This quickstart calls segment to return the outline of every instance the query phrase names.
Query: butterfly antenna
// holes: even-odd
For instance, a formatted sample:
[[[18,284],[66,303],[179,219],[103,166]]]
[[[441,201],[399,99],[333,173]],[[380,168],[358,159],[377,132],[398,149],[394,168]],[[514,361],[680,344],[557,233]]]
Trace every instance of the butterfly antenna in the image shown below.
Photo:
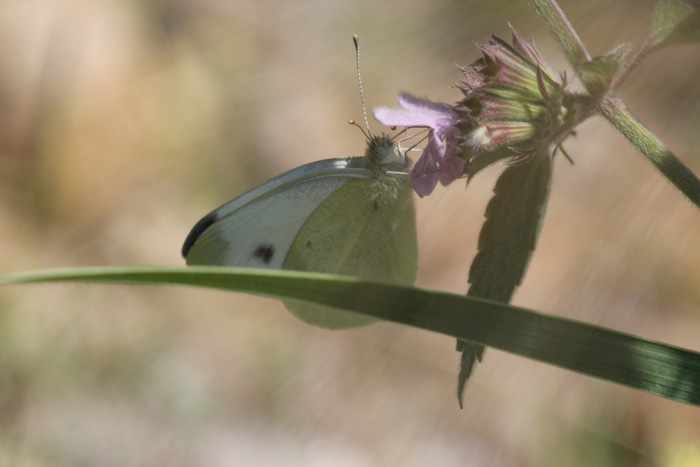
[[[366,110],[362,85],[360,72],[359,51],[359,39],[357,35],[353,35],[353,40],[356,51],[356,59],[358,80],[360,91],[361,101],[364,120],[366,126],[367,132],[366,136],[371,134],[366,113]]]
[[[369,134],[365,132],[365,128],[364,130],[358,123],[351,119],[349,119],[348,122],[351,125],[353,125],[360,129],[360,130],[369,142],[370,139],[371,141],[371,138]]]

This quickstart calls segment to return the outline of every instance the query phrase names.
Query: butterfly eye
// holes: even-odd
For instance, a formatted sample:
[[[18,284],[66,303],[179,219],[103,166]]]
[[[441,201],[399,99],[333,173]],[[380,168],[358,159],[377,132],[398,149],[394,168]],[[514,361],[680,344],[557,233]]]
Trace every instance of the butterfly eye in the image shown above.
[[[380,135],[372,135],[369,140],[366,154],[371,160],[380,165],[403,163],[403,157],[396,150],[396,148],[392,138],[384,133]]]

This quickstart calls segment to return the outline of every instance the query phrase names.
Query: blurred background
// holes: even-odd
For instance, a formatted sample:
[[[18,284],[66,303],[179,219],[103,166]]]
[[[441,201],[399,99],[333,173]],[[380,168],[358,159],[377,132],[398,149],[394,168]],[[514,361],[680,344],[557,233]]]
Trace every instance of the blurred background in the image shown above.
[[[0,288],[0,465],[205,466],[254,465],[590,465],[700,465],[700,410],[491,349],[468,385],[464,410],[459,411],[455,393],[458,359],[453,339],[388,323],[342,332],[319,330],[295,321],[278,302],[239,294],[182,287],[136,287],[85,285],[31,285]],[[532,36],[553,69],[569,68],[526,1],[422,1],[124,0],[1,0],[0,17],[0,272],[89,265],[184,265],[179,250],[188,231],[202,215],[250,187],[298,165],[325,158],[362,155],[365,143],[359,131],[345,122],[362,119],[351,34],[361,36],[363,81],[368,106],[393,105],[400,90],[448,103],[459,100],[457,64],[466,65],[481,56],[473,45],[495,34],[509,40],[508,21],[524,36]],[[601,118],[588,120],[565,146],[576,164],[557,158],[551,199],[538,248],[514,304],[700,350],[700,213]],[[686,44],[650,56],[621,90],[622,101],[696,173],[700,173],[700,47]],[[460,182],[416,202],[420,261],[418,286],[463,293],[485,206],[502,165],[480,173],[467,188]],[[577,2],[562,0],[560,4],[594,56],[626,41],[641,46],[655,2],[634,0]]]

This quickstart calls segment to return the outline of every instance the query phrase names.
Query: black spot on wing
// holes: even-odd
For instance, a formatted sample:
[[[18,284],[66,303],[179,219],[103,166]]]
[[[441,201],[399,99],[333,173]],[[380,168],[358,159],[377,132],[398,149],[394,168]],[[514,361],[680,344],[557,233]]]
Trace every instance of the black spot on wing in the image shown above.
[[[273,257],[275,252],[274,246],[270,244],[260,244],[253,253],[253,257],[262,259],[265,264],[269,264]]]
[[[211,212],[197,222],[188,235],[183,245],[181,250],[182,256],[186,259],[189,252],[192,247],[196,242],[203,232],[219,219],[215,212]]]

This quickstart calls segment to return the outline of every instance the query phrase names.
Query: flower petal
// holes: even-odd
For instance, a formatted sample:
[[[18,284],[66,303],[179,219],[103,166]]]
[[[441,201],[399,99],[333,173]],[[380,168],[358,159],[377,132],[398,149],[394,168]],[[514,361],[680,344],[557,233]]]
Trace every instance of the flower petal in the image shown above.
[[[448,185],[461,176],[465,162],[464,160],[458,157],[454,156],[447,156],[443,164],[443,167],[441,172],[440,183],[444,186]]]
[[[417,97],[405,92],[399,94],[398,100],[400,106],[406,109],[417,110],[421,110],[429,112],[443,113],[446,109],[451,112],[446,104],[434,102],[424,98]]]
[[[445,158],[445,149],[443,144],[440,138],[434,131],[430,131],[428,135],[428,142],[425,148],[425,153],[429,153],[433,159],[437,164],[439,168],[441,168]]]
[[[437,185],[440,177],[439,170],[435,161],[431,159],[430,155],[424,151],[424,153],[414,166],[411,173],[411,185],[418,195],[422,197],[425,196],[430,195]]]
[[[423,127],[432,128],[440,136],[458,121],[458,115],[445,104],[433,102],[429,100],[416,97],[406,93],[399,94],[399,103],[402,109],[382,107],[373,108],[373,112],[376,119],[385,125],[390,126],[413,127]]]
[[[421,197],[431,194],[439,182],[446,186],[460,176],[465,162],[460,158],[453,155],[458,152],[456,136],[460,133],[455,126],[459,121],[459,115],[447,105],[416,97],[406,93],[401,93],[398,100],[401,108],[378,107],[373,109],[374,117],[385,125],[395,127],[418,128],[429,128],[427,144],[421,156],[414,166],[411,173],[411,182],[414,189]],[[447,147],[441,142],[444,136]]]
[[[410,110],[398,108],[378,107],[373,108],[373,114],[376,120],[387,126],[396,127],[429,127],[430,125],[425,123],[426,118],[423,114]]]

